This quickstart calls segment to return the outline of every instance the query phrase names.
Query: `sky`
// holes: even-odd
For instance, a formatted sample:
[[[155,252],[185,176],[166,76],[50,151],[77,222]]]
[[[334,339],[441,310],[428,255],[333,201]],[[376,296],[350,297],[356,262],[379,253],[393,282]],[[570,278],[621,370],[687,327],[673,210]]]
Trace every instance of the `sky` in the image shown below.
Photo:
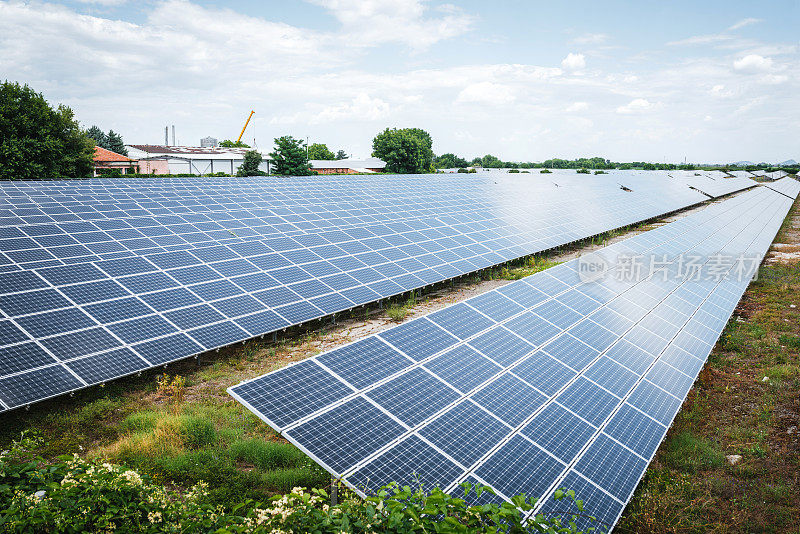
[[[360,157],[370,156],[372,137],[387,127],[418,127],[432,133],[435,154],[452,152],[469,159],[489,153],[511,162],[599,156],[618,161],[722,163],[744,160],[775,162],[800,158],[800,1],[639,1],[569,2],[507,1],[341,0],[209,2],[197,0],[85,0],[65,2],[0,2],[0,78],[28,84],[52,102],[71,106],[82,125],[116,130],[131,144],[163,144],[165,125],[175,125],[178,144],[196,146],[203,136],[236,139],[251,109],[256,111],[242,140],[267,152],[276,136],[291,135]]]

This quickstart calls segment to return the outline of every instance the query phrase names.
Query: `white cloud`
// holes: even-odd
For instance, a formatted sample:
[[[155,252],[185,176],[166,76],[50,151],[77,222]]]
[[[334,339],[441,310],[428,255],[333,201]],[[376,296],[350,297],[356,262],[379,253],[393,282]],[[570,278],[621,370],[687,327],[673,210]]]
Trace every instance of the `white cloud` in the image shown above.
[[[727,89],[724,84],[716,84],[710,89],[709,93],[713,96],[717,98],[728,98],[734,95],[734,91]]]
[[[585,68],[586,64],[585,55],[580,53],[570,53],[562,60],[561,65],[565,70],[574,71],[580,70]]]
[[[757,54],[750,54],[734,61],[733,66],[735,70],[747,73],[769,72],[773,67],[773,61],[771,58],[762,56]]]
[[[429,16],[429,10],[422,0],[308,0],[313,3],[325,7],[338,19],[348,36],[348,43],[357,46],[373,46],[380,43],[397,42],[416,50],[423,50],[440,41],[460,35],[471,30],[476,17],[465,13],[459,8],[451,4],[443,4],[436,9],[440,14]]]
[[[576,44],[587,45],[593,45],[602,44],[608,41],[610,37],[608,34],[602,33],[588,33],[572,39],[572,42]]]
[[[739,21],[728,28],[729,31],[734,31],[753,24],[757,23],[762,22],[762,19],[755,18],[749,17],[751,18],[746,18]]]
[[[374,121],[386,118],[390,113],[390,105],[386,102],[379,98],[372,98],[368,95],[363,93],[358,95],[350,102],[328,107],[324,109],[311,119],[311,123],[320,123],[346,120],[365,121]]]
[[[589,104],[586,102],[574,102],[565,109],[566,112],[578,112],[587,110],[589,108]]]
[[[478,103],[494,105],[508,104],[514,101],[516,97],[512,88],[506,85],[490,82],[478,82],[465,87],[458,95],[456,101],[462,103]]]
[[[712,34],[708,35],[703,35],[695,36],[676,41],[672,41],[667,43],[668,46],[681,46],[702,45],[718,43],[732,40],[734,37],[730,35],[722,34]]]
[[[634,114],[644,112],[653,109],[655,105],[646,99],[638,98],[631,101],[627,104],[623,106],[618,107],[616,111],[620,114]]]

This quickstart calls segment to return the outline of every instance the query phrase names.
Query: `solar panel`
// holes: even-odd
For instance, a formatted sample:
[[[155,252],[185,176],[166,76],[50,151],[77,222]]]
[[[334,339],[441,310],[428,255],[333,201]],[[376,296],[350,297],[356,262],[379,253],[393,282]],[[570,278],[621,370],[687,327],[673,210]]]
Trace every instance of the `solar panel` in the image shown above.
[[[228,392],[362,495],[398,477],[404,481],[418,469],[430,485],[438,484],[452,493],[463,479],[490,485],[504,500],[522,492],[540,499],[536,512],[553,513],[548,497],[559,487],[574,489],[585,502],[586,513],[600,517],[607,525],[615,524],[696,377],[793,202],[785,196],[761,187],[603,249],[606,277],[586,280],[579,275],[584,257],[566,263],[303,362],[304,368],[328,370],[338,351],[347,354],[347,362],[358,360],[359,346],[386,340],[387,369],[379,367],[381,352],[367,351],[368,366],[382,369],[371,378],[358,374],[358,385],[332,370],[320,375],[339,389],[334,398],[321,402],[315,388],[293,388],[285,398],[275,392],[275,384],[291,383],[300,363],[232,387]],[[648,265],[639,277],[625,277],[616,270],[633,250],[648,258],[661,258],[666,250],[680,250],[680,255],[669,255],[665,266]],[[700,254],[701,273],[698,279],[683,272],[685,258]],[[586,307],[591,294],[614,295]],[[509,314],[495,304],[509,298]],[[272,402],[254,405],[265,394]],[[305,407],[300,415],[291,414],[295,406]],[[480,308],[493,312],[490,319]]]
[[[2,182],[0,195],[0,312],[14,334],[0,341],[0,350],[10,350],[31,342],[51,360],[20,360],[0,381],[47,367],[70,369],[75,380],[58,381],[59,387],[31,382],[32,394],[23,398],[0,398],[9,409],[95,383],[98,376],[109,379],[165,363],[332,314],[701,202],[704,195],[667,183],[662,175],[635,176],[638,191],[627,192],[619,188],[615,177],[562,176],[559,187],[540,179],[428,176],[321,178],[246,178],[98,180],[84,181]],[[491,301],[476,301],[465,317],[431,316],[441,332],[449,324],[463,338],[473,329],[503,319],[510,309],[503,292]],[[575,317],[566,303],[557,303],[559,324]],[[87,381],[85,369],[95,362],[104,369]],[[539,297],[530,289],[519,305]],[[553,292],[562,283],[555,279],[544,290]]]

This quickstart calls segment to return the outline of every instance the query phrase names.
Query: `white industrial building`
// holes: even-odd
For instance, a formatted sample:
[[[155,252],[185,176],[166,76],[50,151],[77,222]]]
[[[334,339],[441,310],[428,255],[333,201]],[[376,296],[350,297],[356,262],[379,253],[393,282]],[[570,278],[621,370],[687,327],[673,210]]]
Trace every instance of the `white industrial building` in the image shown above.
[[[185,174],[206,175],[222,172],[228,174],[235,174],[238,168],[242,164],[245,152],[252,149],[240,148],[168,146],[163,145],[126,145],[130,159],[139,160],[139,172],[146,174]],[[267,154],[262,153],[263,161],[259,169],[269,174],[269,160]]]

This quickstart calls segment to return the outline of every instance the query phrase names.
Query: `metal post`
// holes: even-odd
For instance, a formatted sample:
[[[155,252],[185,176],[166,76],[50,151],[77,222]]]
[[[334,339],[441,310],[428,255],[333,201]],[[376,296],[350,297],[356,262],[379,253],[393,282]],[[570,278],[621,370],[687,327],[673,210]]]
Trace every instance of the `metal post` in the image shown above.
[[[338,481],[333,475],[331,478],[331,493],[330,491],[331,506],[336,506],[338,503]]]

